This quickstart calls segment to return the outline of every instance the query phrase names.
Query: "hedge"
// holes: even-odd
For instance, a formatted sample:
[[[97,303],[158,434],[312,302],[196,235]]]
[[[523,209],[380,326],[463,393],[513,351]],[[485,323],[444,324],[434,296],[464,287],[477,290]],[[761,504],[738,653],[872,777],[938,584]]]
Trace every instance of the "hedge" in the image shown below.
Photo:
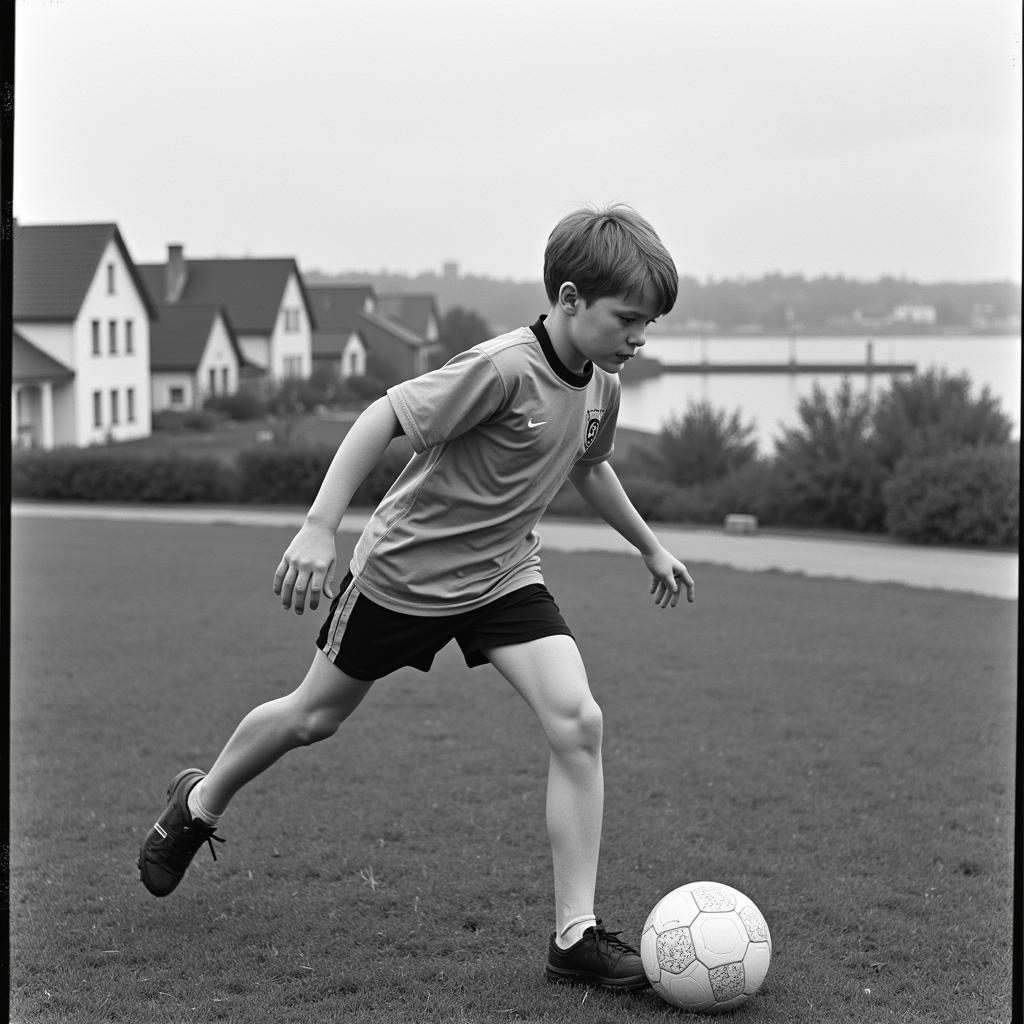
[[[1020,487],[1020,445],[1007,445],[960,449],[946,454],[917,459],[903,459],[883,487],[887,527],[893,536],[916,543],[1003,546],[1019,543]]]

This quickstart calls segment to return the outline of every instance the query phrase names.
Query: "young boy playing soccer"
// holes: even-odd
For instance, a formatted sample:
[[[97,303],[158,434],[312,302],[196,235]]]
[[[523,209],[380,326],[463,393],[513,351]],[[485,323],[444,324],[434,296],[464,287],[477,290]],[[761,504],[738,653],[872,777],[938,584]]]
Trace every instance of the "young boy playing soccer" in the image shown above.
[[[679,285],[674,263],[649,224],[627,206],[579,211],[562,218],[548,239],[543,277],[551,311],[533,324],[476,346],[421,377],[396,385],[362,413],[340,445],[312,506],[275,572],[273,588],[286,608],[316,610],[322,594],[333,600],[312,664],[297,690],[254,709],[242,720],[210,770],[184,769],[169,784],[168,805],[142,842],[139,859],[142,882],[157,897],[171,893],[202,843],[221,839],[214,832],[232,796],[289,750],[330,737],[365,697],[374,681],[406,665],[427,671],[437,650],[455,638],[469,667],[490,663],[517,690],[538,717],[550,747],[546,818],[553,859],[555,915],[546,971],[548,980],[629,989],[647,985],[638,953],[602,927],[593,910],[603,810],[602,717],[572,634],[543,582],[536,525],[567,478],[599,515],[637,548],[651,576],[651,592],[658,607],[676,606],[683,588],[692,603],[695,585],[684,564],[662,547],[627,497],[609,463],[619,402],[619,371],[644,343],[646,325],[673,307]],[[367,523],[343,580],[335,587],[336,531],[353,494],[393,438],[405,434],[415,454]]]

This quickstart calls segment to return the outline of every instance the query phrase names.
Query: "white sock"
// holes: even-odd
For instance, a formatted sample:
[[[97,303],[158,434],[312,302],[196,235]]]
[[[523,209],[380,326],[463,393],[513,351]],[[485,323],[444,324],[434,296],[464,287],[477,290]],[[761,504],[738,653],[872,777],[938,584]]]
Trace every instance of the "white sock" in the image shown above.
[[[589,927],[596,926],[596,917],[592,915],[585,915],[571,920],[556,936],[556,945],[562,949],[567,949],[578,942]]]
[[[206,809],[201,800],[201,789],[203,785],[203,779],[193,786],[188,795],[187,804],[189,812],[194,819],[198,819],[213,827],[219,823],[221,815],[212,813]]]

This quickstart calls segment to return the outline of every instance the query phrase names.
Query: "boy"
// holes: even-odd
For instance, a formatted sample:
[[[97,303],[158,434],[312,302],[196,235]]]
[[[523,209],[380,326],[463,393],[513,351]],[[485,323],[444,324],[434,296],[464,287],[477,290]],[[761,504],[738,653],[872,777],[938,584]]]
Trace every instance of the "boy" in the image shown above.
[[[674,306],[678,282],[675,266],[651,226],[627,206],[598,211],[580,210],[562,219],[548,239],[543,277],[551,311],[535,323],[458,354],[441,368],[392,388],[363,412],[342,441],[303,524],[278,565],[273,585],[285,608],[316,610],[322,594],[333,600],[311,667],[295,692],[255,708],[243,719],[210,770],[186,769],[172,779],[164,812],[143,841],[138,862],[143,883],[158,897],[173,891],[200,845],[213,842],[218,821],[236,792],[289,750],[330,737],[366,695],[374,680],[406,665],[428,671],[435,653],[454,637],[470,667],[490,662],[535,711],[550,745],[546,818],[554,868],[555,928],[548,947],[547,979],[629,990],[647,985],[638,952],[604,929],[593,911],[603,806],[602,719],[573,636],[543,582],[535,526],[567,477],[597,512],[638,549],[652,576],[651,592],[658,607],[676,606],[683,586],[692,603],[695,585],[685,566],[661,546],[628,499],[609,464],[619,400],[618,372],[643,344],[646,325]],[[395,436],[408,437],[415,454],[373,514],[355,548],[347,575],[335,587],[335,534],[353,493]]]

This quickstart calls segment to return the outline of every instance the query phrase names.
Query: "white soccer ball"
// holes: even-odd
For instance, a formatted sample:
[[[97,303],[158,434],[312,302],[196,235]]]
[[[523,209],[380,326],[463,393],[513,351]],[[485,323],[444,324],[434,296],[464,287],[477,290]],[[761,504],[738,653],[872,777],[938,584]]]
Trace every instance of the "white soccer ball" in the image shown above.
[[[686,1010],[714,1013],[736,1009],[759,989],[769,969],[772,945],[766,921],[754,903],[742,893],[722,883],[702,881],[683,885],[664,896],[650,912],[642,933],[640,951],[645,973],[656,992],[670,1004]]]

